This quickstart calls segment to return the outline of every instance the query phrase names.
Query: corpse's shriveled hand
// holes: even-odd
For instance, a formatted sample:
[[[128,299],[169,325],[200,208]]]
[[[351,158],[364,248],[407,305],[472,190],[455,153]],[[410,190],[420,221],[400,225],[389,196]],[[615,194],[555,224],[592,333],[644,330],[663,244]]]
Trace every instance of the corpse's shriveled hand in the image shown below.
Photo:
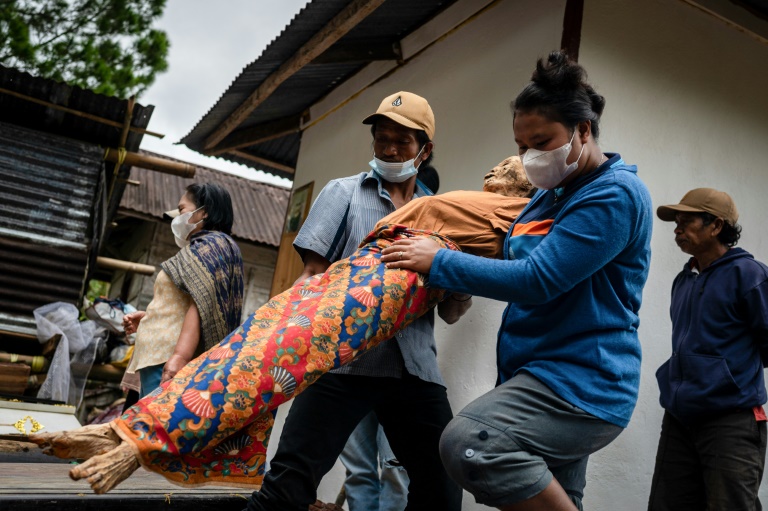
[[[184,357],[178,356],[180,355],[174,353],[164,366],[161,378],[161,384],[166,382],[174,377],[176,373],[189,363],[189,360],[185,360]]]
[[[441,247],[434,241],[426,238],[409,238],[395,241],[391,246],[382,250],[382,256],[381,261],[385,263],[387,268],[402,269],[412,270],[421,273],[428,274],[430,270],[435,255]]]
[[[145,311],[138,311],[133,313],[127,314],[123,316],[122,325],[124,329],[126,335],[130,335],[136,333],[139,323],[146,313]]]

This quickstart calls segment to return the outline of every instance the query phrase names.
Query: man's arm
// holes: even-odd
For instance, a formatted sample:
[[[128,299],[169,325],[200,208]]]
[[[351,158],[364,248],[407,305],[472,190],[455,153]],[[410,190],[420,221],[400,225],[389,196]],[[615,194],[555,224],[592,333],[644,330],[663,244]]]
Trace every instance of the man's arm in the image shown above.
[[[453,324],[457,322],[461,316],[463,316],[472,305],[472,295],[460,293],[451,293],[448,297],[438,304],[437,310],[440,317],[448,324]]]
[[[304,254],[304,268],[301,274],[293,285],[303,281],[308,278],[320,273],[324,273],[330,265],[330,261],[313,251],[307,250]]]

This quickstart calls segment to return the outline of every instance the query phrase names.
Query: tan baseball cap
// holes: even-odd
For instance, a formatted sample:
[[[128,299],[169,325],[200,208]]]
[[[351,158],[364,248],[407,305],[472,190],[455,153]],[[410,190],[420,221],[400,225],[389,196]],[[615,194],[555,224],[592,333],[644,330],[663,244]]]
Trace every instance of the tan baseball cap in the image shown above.
[[[420,96],[409,92],[401,91],[386,97],[381,103],[377,111],[364,119],[362,124],[373,124],[377,116],[384,116],[401,125],[413,129],[420,130],[424,130],[428,136],[430,140],[434,140],[435,125],[435,121],[433,112],[427,100]]]
[[[681,200],[679,204],[661,206],[657,208],[657,216],[664,221],[674,221],[676,213],[681,212],[690,212],[699,213],[706,212],[723,219],[732,226],[736,224],[739,215],[734,202],[727,193],[710,188],[699,188],[688,191]]]

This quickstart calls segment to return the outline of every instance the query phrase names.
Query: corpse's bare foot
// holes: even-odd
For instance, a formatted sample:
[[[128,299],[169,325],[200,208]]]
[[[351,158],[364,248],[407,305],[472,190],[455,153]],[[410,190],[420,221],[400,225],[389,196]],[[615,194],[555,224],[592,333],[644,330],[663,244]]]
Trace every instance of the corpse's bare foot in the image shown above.
[[[43,449],[43,453],[61,458],[87,459],[110,451],[121,444],[121,440],[109,424],[87,425],[71,431],[35,434],[30,436],[30,441],[36,444]]]
[[[129,444],[123,443],[105,454],[95,456],[83,463],[72,468],[69,473],[73,480],[87,479],[95,494],[103,494],[109,491],[126,479],[139,467],[139,463]]]

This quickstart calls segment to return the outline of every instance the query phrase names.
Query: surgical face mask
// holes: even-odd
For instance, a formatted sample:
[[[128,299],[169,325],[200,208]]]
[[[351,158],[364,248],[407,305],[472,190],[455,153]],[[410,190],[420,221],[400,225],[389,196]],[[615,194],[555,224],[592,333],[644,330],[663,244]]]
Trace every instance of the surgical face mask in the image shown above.
[[[577,169],[579,160],[584,149],[583,145],[576,161],[570,164],[566,163],[567,158],[570,153],[572,148],[572,144],[576,130],[568,143],[558,148],[548,151],[542,151],[534,149],[529,149],[522,155],[522,163],[529,181],[536,187],[547,190],[555,188],[569,175]]]
[[[370,167],[380,176],[386,181],[398,183],[405,181],[418,173],[418,168],[414,165],[415,159],[419,157],[425,147],[423,145],[416,157],[405,162],[386,162],[377,158],[374,152],[373,159],[369,163]]]
[[[178,216],[172,220],[171,227],[176,243],[179,248],[182,248],[189,244],[188,238],[190,234],[202,220],[196,223],[188,223],[194,213],[203,208],[201,207],[193,211],[185,213]]]

